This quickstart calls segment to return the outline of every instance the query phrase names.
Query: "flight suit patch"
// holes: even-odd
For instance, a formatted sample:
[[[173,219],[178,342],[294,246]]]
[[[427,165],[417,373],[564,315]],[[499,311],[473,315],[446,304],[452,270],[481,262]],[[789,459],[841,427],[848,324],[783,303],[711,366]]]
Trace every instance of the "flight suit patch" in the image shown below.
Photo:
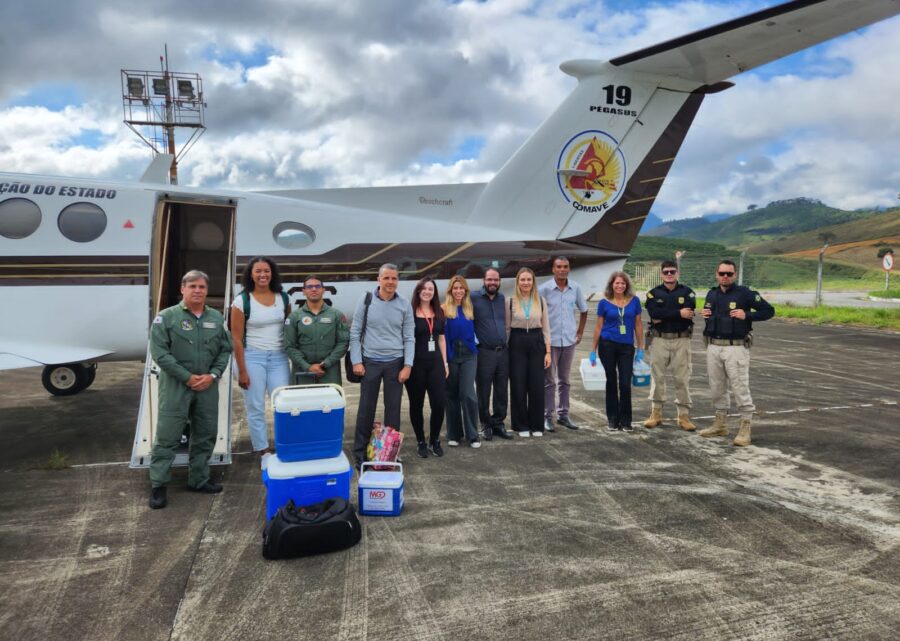
[[[762,301],[761,300],[761,297],[758,293],[755,297],[755,301],[758,302]]]
[[[217,325],[213,322],[203,322],[201,326],[205,329],[216,329]]]
[[[647,297],[649,299],[655,298],[654,297],[652,293],[653,292],[648,292]]]
[[[301,321],[303,325],[308,326],[312,324],[313,320],[311,317],[307,316],[304,316]]]
[[[290,318],[286,318],[284,322],[285,325],[288,326],[292,323],[291,322]]]
[[[153,324],[162,324],[163,322],[163,318],[161,315],[157,315],[154,319],[153,322]]]
[[[193,328],[193,324],[191,321],[187,320],[182,320],[181,323],[181,329],[185,331],[191,331]]]
[[[320,320],[321,323],[331,323],[333,322],[331,318],[329,317],[322,317]]]
[[[695,295],[692,291],[689,295],[690,298],[695,298]]]

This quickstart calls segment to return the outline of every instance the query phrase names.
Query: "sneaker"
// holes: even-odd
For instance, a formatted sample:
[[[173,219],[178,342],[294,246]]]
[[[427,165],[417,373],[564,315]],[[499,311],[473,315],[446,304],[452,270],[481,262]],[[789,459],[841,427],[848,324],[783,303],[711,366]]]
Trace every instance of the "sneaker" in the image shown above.
[[[543,431],[533,431],[532,434],[532,436],[537,437],[543,437],[544,433]]]
[[[448,440],[448,445],[452,447],[458,447],[459,445],[459,441],[450,439],[452,440]]]
[[[151,493],[149,501],[149,507],[153,509],[158,509],[165,508],[167,504],[167,490],[165,486],[158,487],[151,488]]]
[[[619,426],[619,429],[625,432],[632,432],[634,431],[632,426],[631,423],[627,423]]]
[[[438,440],[431,443],[429,447],[430,451],[434,457],[441,457],[444,453],[439,440]]]
[[[417,455],[422,458],[428,458],[428,444],[424,441],[420,441],[417,445]]]
[[[611,432],[619,431],[620,429],[618,425],[613,424],[609,424],[606,429]]]
[[[518,431],[518,436],[522,438],[527,438],[531,436],[531,432],[527,430],[521,430],[523,431]]]
[[[493,431],[492,427],[488,426],[482,426],[482,436],[483,440],[487,441],[491,441],[493,437]]]
[[[470,442],[470,447],[476,449],[480,448],[481,444],[480,440],[475,440]]]
[[[552,418],[548,417],[544,419],[544,431],[551,432],[555,432],[555,428],[553,424]]]

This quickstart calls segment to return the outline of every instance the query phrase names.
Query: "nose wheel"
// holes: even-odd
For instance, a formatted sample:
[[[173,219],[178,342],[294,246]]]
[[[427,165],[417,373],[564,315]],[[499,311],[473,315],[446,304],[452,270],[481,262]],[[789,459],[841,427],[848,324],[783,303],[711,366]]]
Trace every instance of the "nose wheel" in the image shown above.
[[[46,366],[42,373],[42,384],[49,393],[56,396],[68,396],[76,394],[87,388],[95,381],[97,364],[69,363],[70,364],[50,365]]]

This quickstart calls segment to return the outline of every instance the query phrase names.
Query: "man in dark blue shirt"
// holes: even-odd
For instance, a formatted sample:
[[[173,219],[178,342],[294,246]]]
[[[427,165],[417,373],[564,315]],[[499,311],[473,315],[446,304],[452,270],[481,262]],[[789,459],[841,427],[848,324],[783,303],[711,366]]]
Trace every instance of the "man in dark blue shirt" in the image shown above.
[[[499,291],[501,279],[499,270],[489,267],[485,272],[482,291],[472,294],[474,313],[475,332],[478,343],[478,354],[476,376],[476,384],[480,419],[484,440],[491,440],[494,434],[503,439],[512,439],[511,434],[505,429],[504,422],[507,414],[509,375],[509,357],[507,346],[504,303],[506,297]],[[491,403],[491,394],[493,388],[493,403]]]

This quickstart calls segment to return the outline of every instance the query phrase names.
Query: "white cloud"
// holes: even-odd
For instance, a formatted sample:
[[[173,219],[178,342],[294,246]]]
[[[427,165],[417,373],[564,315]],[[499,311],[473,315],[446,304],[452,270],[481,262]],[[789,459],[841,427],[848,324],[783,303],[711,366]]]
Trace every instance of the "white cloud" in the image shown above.
[[[77,0],[59,6],[38,0],[10,15],[0,49],[0,101],[27,94],[38,83],[75,82],[86,103],[57,111],[35,107],[0,107],[0,169],[135,179],[147,161],[147,151],[120,121],[118,68],[153,68],[166,41],[173,67],[203,74],[209,130],[180,166],[183,183],[234,188],[323,187],[486,181],[571,90],[575,81],[558,71],[558,63],[571,58],[609,58],[773,4],[771,0],[600,3],[571,0],[505,0],[448,4],[438,0],[325,3],[270,0],[243,5],[202,0],[188,4],[164,0],[157,7],[130,6],[127,12],[107,0]],[[900,131],[895,105],[900,104],[900,84],[892,71],[900,67],[900,21],[893,19],[813,53],[793,75],[739,75],[736,88],[707,98],[653,210],[667,217],[746,209],[747,204],[798,196],[818,197],[835,206],[854,207],[894,203],[900,166],[894,147]],[[261,49],[274,51],[261,65],[246,69],[239,62],[208,59],[210,51],[236,51],[248,55]],[[470,137],[485,140],[478,158],[453,160],[452,151]],[[80,135],[98,128],[103,134],[99,149],[77,144]],[[842,70],[838,77],[809,76],[809,70]],[[451,158],[445,163],[422,162],[428,157]],[[44,20],[51,5],[59,20]]]

